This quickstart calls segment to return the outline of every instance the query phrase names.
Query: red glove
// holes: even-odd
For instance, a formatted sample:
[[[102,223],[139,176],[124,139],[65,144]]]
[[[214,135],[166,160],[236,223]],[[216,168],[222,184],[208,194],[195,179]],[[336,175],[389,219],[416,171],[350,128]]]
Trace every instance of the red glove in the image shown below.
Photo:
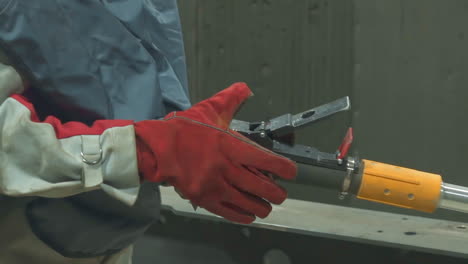
[[[287,197],[286,191],[265,175],[259,171],[269,172],[281,178],[288,179],[295,177],[296,171],[295,163],[260,146],[228,128],[234,115],[240,106],[252,93],[245,83],[237,83],[212,97],[197,104],[188,110],[180,112],[173,112],[161,120],[142,121],[135,124],[135,130],[137,138],[138,160],[140,171],[145,180],[156,182],[166,182],[175,187],[183,197],[189,199],[192,203],[229,220],[242,223],[250,223],[254,221],[256,216],[264,218],[272,211],[270,203],[281,204]]]

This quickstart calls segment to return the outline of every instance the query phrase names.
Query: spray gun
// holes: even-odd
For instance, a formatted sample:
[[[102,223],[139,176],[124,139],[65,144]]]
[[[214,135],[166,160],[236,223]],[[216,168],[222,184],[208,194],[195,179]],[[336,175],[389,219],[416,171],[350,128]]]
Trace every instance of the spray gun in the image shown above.
[[[295,130],[317,122],[340,112],[350,110],[350,101],[347,96],[332,102],[294,115],[286,114],[263,122],[249,122],[237,120],[232,121],[230,128],[242,134],[252,140],[276,153],[294,160],[298,165],[298,174],[295,180],[297,183],[333,189],[338,191],[340,200],[349,195],[353,195],[360,199],[431,213],[440,208],[468,213],[468,188],[451,184],[445,183],[440,175],[392,165],[380,162],[348,156],[348,152],[353,140],[353,131],[350,127],[336,153],[327,153],[310,146],[296,144],[294,138]]]

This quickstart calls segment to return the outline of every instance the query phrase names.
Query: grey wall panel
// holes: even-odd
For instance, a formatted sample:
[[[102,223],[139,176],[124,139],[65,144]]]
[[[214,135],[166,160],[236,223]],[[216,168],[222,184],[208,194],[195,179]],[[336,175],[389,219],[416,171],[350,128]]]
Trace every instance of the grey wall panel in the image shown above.
[[[417,0],[390,1],[386,0],[355,0],[355,44],[354,123],[356,130],[357,150],[361,156],[371,158],[376,160],[443,174],[444,180],[457,184],[468,186],[468,175],[466,168],[468,153],[468,26],[468,2],[457,0]],[[439,211],[438,217],[468,220],[467,216]],[[369,206],[368,204],[355,202],[355,206]],[[376,209],[388,209],[382,206],[372,207]]]
[[[281,114],[287,111],[298,111],[349,94],[351,90],[351,45],[352,41],[351,2],[340,0],[330,2],[322,0],[297,1],[289,0],[267,1],[246,0],[226,1],[205,0],[203,1],[179,1],[184,29],[191,84],[192,100],[197,102],[224,88],[233,82],[244,81],[250,85],[256,95],[240,114],[240,118],[249,119],[259,119]]]

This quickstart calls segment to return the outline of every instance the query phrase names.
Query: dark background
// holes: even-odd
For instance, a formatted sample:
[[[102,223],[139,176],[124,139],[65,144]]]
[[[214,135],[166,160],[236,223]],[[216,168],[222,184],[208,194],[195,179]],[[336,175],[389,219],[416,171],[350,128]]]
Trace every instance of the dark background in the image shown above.
[[[295,113],[349,95],[352,103],[352,110],[299,132],[299,143],[311,145],[328,152],[335,151],[349,125],[355,128],[355,139],[353,153],[366,158],[441,174],[445,182],[468,186],[466,167],[468,155],[468,103],[468,1],[461,0],[204,0],[180,0],[179,4],[185,37],[191,97],[194,103],[206,98],[237,81],[246,81],[255,93],[236,118],[251,121],[262,120],[288,112]],[[137,248],[136,263],[340,263],[468,263],[464,261],[396,249],[253,229],[250,237],[244,237],[239,226],[173,217],[169,215],[164,225],[157,224]],[[289,184],[290,197],[319,202],[468,222],[468,216],[441,210],[432,216],[351,199],[340,201],[336,192]],[[262,261],[264,254],[272,254],[277,262]],[[283,253],[268,251],[277,248]]]

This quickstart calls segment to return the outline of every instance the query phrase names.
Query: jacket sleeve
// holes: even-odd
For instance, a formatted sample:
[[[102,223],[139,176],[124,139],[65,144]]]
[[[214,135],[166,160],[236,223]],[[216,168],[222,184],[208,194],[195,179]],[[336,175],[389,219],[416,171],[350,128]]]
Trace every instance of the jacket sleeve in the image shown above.
[[[34,107],[26,98],[21,95],[24,89],[21,77],[12,67],[0,64],[0,194],[11,196],[39,196],[56,198],[70,196],[80,193],[100,188],[109,195],[129,205],[134,204],[139,190],[140,182],[138,171],[134,128],[132,120],[106,120],[96,121],[91,127],[78,122],[63,123],[55,117],[49,116],[43,120],[39,119]]]

